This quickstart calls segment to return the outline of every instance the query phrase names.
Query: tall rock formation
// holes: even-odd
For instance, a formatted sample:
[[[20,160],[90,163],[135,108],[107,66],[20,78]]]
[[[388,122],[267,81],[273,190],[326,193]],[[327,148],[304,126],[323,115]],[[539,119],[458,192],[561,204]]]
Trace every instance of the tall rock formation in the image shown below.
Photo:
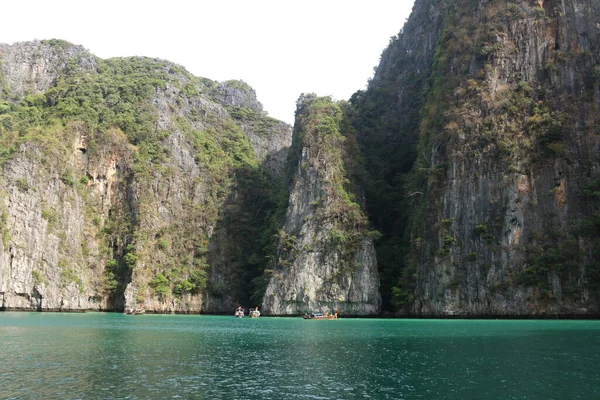
[[[600,181],[599,123],[600,91],[600,2],[583,0],[507,1],[502,0],[448,1],[417,0],[407,26],[390,44],[367,90],[356,94],[351,101],[360,115],[355,122],[371,175],[382,181],[368,192],[369,198],[386,205],[401,204],[390,223],[374,221],[388,235],[403,243],[398,260],[385,276],[395,276],[391,303],[408,315],[539,315],[598,314],[600,303],[600,226],[597,218]],[[393,161],[387,175],[378,173],[377,164]],[[379,154],[402,148],[402,158]]]
[[[267,314],[286,315],[315,310],[370,316],[383,308],[403,315],[434,316],[599,315],[600,311],[600,4],[599,0],[416,0],[412,14],[400,34],[391,40],[367,89],[340,103],[310,95],[300,97],[292,145],[290,126],[266,116],[252,88],[242,81],[217,82],[192,76],[174,63],[144,58],[100,60],[80,47],[60,40],[0,45],[0,294],[3,307],[11,309],[122,309],[142,306],[158,312],[228,312],[239,303],[262,305]]]
[[[272,268],[266,272],[271,275],[263,301],[263,309],[266,314],[275,315],[298,314],[311,311],[340,312],[346,315],[378,315],[380,306],[379,281],[375,253],[368,221],[362,209],[363,198],[361,186],[356,176],[358,151],[353,132],[347,130],[342,133],[345,117],[340,106],[330,99],[307,95],[300,98],[297,109],[290,163],[290,192],[284,226],[279,232],[278,251]]]
[[[74,310],[135,308],[144,305],[147,311],[168,312],[227,311],[251,295],[247,282],[261,274],[261,266],[247,259],[264,259],[263,253],[255,254],[260,229],[276,207],[271,197],[281,181],[283,158],[291,142],[291,127],[267,116],[251,88],[238,80],[221,83],[194,77],[170,61],[142,58],[100,60],[80,47],[58,40],[0,45],[0,128],[1,132],[0,228],[3,240],[0,244],[0,290],[4,309]]]
[[[0,244],[0,287],[2,307],[12,309],[61,310],[84,309],[105,309],[123,306],[122,302],[112,303],[105,294],[102,249],[105,244],[96,239],[98,227],[114,205],[125,204],[117,177],[117,159],[121,167],[128,165],[130,155],[121,136],[113,132],[107,134],[102,152],[86,155],[86,143],[90,135],[80,123],[72,123],[64,127],[51,127],[43,138],[34,133],[28,140],[15,146],[14,152],[4,164],[0,184],[3,240]],[[75,177],[86,177],[86,182],[74,181]]]

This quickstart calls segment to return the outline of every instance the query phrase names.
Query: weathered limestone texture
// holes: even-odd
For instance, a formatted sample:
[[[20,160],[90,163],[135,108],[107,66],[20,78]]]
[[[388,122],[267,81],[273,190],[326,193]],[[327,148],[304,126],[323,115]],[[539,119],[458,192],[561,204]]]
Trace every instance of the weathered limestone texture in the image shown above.
[[[405,297],[404,314],[439,316],[523,316],[598,314],[600,303],[594,217],[599,205],[594,191],[600,174],[599,129],[600,85],[598,79],[600,46],[599,1],[441,1],[417,0],[406,30],[385,51],[369,92],[386,90],[397,95],[391,115],[405,115],[404,120],[382,134],[401,131],[411,123],[419,138],[395,138],[415,143],[418,152],[406,196],[411,200],[410,253],[406,263],[409,269],[403,282],[410,295]],[[406,86],[406,75],[417,77],[427,74],[415,91]],[[428,33],[414,35],[418,22]],[[395,75],[399,85],[383,87],[377,85],[392,82]],[[410,112],[415,103],[419,108],[418,117]],[[423,92],[422,104],[415,102]]]
[[[241,282],[239,260],[249,256],[224,219],[250,214],[245,223],[255,226],[266,211],[249,207],[242,177],[249,175],[266,185],[281,175],[291,140],[291,127],[267,116],[251,87],[236,81],[220,83],[192,76],[171,62],[137,57],[126,59],[100,60],[81,47],[59,40],[47,40],[0,46],[0,129],[13,149],[3,147],[0,186],[0,295],[4,309],[65,310],[127,310],[144,308],[146,312],[175,313],[228,312],[249,295]],[[20,121],[19,110],[24,109],[36,118]],[[24,139],[8,141],[22,134]]]
[[[379,280],[375,253],[371,239],[366,231],[366,221],[358,204],[349,204],[342,199],[343,194],[338,185],[343,178],[343,161],[346,155],[341,135],[336,128],[323,134],[325,128],[321,125],[340,117],[341,110],[329,100],[323,100],[325,111],[321,110],[321,99],[308,97],[299,107],[296,120],[294,144],[296,161],[292,166],[292,181],[285,223],[280,231],[279,252],[276,266],[264,296],[263,312],[273,315],[294,315],[312,311],[339,312],[345,315],[374,315],[379,313],[380,303]]]

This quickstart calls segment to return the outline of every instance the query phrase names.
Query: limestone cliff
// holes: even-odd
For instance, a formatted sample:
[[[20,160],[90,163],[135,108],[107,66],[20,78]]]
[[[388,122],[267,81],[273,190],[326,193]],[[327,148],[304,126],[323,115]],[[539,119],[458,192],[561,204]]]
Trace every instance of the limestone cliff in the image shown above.
[[[43,93],[51,87],[71,61],[79,69],[92,72],[96,70],[96,58],[81,46],[76,46],[64,41],[56,40],[49,40],[41,42],[37,41],[20,43],[12,46],[0,43],[0,51],[2,55],[2,66],[3,88],[6,94],[10,93],[13,99],[18,99],[26,94]]]
[[[220,83],[195,77],[171,62],[144,58],[100,60],[80,47],[58,40],[0,45],[1,210],[0,287],[2,306],[8,309],[54,309],[69,310],[134,308],[144,306],[148,311],[165,312],[229,311],[237,302],[246,301],[250,295],[247,282],[261,272],[259,266],[248,264],[254,240],[239,241],[242,234],[256,231],[274,207],[269,197],[281,174],[281,159],[291,142],[291,127],[268,117],[250,88],[242,94],[230,89],[235,82]],[[232,114],[243,110],[244,118]]]
[[[320,98],[310,95],[300,98],[296,115],[294,139],[290,169],[291,188],[284,226],[279,232],[278,250],[273,268],[267,271],[271,276],[263,301],[263,312],[273,315],[298,314],[313,311],[333,312],[338,311],[345,315],[376,315],[380,306],[379,283],[375,254],[367,220],[361,208],[361,192],[359,184],[352,175],[353,163],[358,155],[353,145],[354,135],[347,131],[345,136],[340,132],[343,116],[342,109],[328,98]]]
[[[416,0],[411,16],[398,36],[392,38],[366,90],[355,93],[348,104],[306,94],[299,99],[292,144],[291,127],[266,115],[252,88],[242,81],[217,82],[195,77],[171,62],[141,57],[101,60],[80,47],[57,39],[0,46],[0,294],[3,308],[51,310],[117,309],[141,307],[158,312],[230,312],[237,304],[262,305],[265,314],[286,315],[319,310],[354,315],[376,315],[381,308],[399,315],[433,316],[600,315],[600,1],[594,0]]]
[[[97,227],[107,216],[113,206],[120,203],[116,167],[117,158],[123,166],[128,163],[128,153],[120,136],[109,134],[103,152],[92,155],[86,154],[86,143],[89,137],[84,127],[79,124],[70,124],[65,127],[55,127],[52,131],[53,139],[64,143],[41,142],[39,138],[33,137],[19,146],[11,158],[4,166],[0,184],[1,196],[3,241],[0,246],[2,256],[0,260],[0,292],[3,292],[2,306],[11,309],[61,310],[82,309],[104,309],[123,306],[121,302],[114,304],[105,296],[102,259],[102,248],[105,244],[96,239]],[[86,177],[85,183],[73,181],[74,177]]]
[[[356,124],[361,142],[373,167],[382,161],[376,151],[386,146],[409,149],[401,159],[387,157],[396,167],[376,188],[387,186],[402,206],[395,215],[393,226],[384,227],[384,233],[401,232],[396,241],[403,241],[403,257],[396,265],[392,302],[400,312],[412,315],[538,315],[599,314],[600,299],[599,227],[597,222],[599,169],[598,108],[600,104],[599,60],[600,32],[600,3],[596,1],[441,1],[417,0],[407,26],[390,44],[366,92],[357,94],[352,100],[361,116]],[[390,200],[373,189],[372,196],[385,202]],[[415,79],[410,86],[405,84],[411,75]],[[392,182],[405,182],[399,187]]]

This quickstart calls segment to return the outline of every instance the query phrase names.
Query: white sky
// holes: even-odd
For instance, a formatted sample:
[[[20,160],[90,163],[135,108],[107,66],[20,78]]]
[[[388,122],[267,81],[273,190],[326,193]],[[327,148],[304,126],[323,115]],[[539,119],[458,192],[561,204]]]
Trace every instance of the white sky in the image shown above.
[[[141,0],[102,0],[93,2],[82,0],[10,0],[2,2],[2,22],[0,26],[0,43],[58,38],[82,45],[98,57],[135,56],[157,57],[180,64],[193,74],[215,80],[242,79],[256,90],[258,99],[271,116],[292,123],[296,100],[301,93],[313,92],[319,95],[331,95],[336,99],[347,99],[356,91],[364,88],[391,36],[398,34],[410,13],[414,0],[307,0],[294,2],[283,0],[173,0],[169,1]]]

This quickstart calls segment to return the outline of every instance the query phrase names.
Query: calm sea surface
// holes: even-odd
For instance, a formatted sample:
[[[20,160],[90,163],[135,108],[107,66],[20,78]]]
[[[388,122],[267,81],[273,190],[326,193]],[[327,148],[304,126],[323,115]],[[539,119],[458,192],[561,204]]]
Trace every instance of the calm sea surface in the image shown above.
[[[67,314],[53,313],[16,313],[0,312],[0,399],[166,399],[170,398],[199,399],[600,399],[600,321],[411,320],[345,319],[334,321],[306,321],[299,318],[264,318],[256,319],[210,316],[173,316],[151,315],[131,316],[108,313]]]

